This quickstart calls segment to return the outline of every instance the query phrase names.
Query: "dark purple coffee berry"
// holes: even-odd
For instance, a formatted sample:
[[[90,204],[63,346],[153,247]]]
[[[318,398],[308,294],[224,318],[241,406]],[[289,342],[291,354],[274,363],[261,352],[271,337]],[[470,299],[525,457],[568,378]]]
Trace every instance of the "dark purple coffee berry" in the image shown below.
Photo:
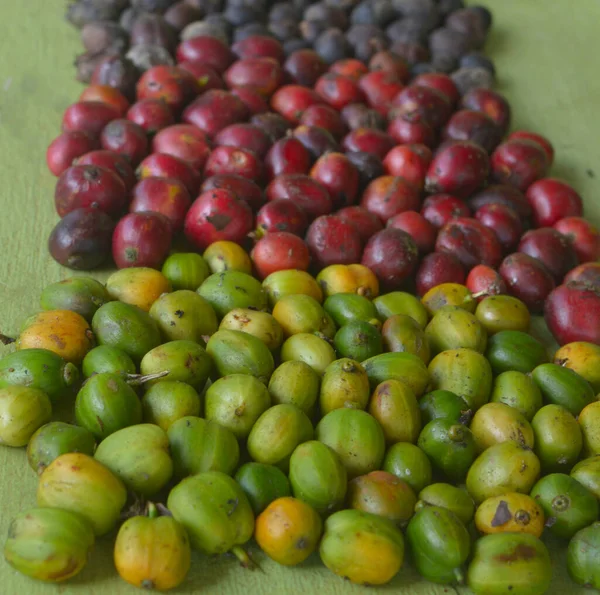
[[[333,64],[335,62],[352,56],[352,48],[350,44],[347,40],[343,32],[339,29],[328,29],[319,36],[315,42],[314,47],[315,51],[320,55],[323,60],[329,64]]]

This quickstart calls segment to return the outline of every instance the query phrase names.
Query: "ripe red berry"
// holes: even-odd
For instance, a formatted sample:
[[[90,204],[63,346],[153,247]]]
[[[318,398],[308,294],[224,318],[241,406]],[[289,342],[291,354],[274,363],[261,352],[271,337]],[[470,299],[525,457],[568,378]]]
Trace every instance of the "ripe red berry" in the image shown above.
[[[271,141],[265,132],[257,126],[247,123],[237,123],[229,126],[223,129],[215,136],[214,141],[215,145],[231,146],[249,150],[255,154],[261,159],[263,159],[271,146]]]
[[[140,164],[137,171],[139,179],[143,179],[149,177],[162,177],[179,179],[186,187],[191,196],[195,196],[198,190],[200,183],[200,174],[193,169],[188,163],[172,155],[161,153],[153,153],[144,159]]]
[[[233,146],[217,146],[210,154],[206,162],[204,169],[204,176],[208,177],[219,174],[232,174],[239,175],[257,182],[261,180],[263,175],[263,166],[257,155],[250,151]]]
[[[454,253],[466,269],[469,270],[480,263],[496,268],[502,260],[502,247],[495,233],[475,219],[462,217],[449,221],[439,232],[436,242],[436,251],[444,251]]]
[[[219,74],[224,72],[235,60],[235,56],[229,47],[218,38],[207,36],[201,36],[185,40],[177,46],[176,56],[177,62],[192,61],[200,61],[214,69]]]
[[[518,246],[518,251],[525,253],[541,261],[553,276],[556,283],[560,283],[565,275],[578,264],[577,256],[573,247],[569,239],[554,228],[541,228],[529,231],[524,234]]]
[[[315,163],[310,172],[310,176],[323,185],[328,191],[336,208],[353,205],[358,197],[359,187],[359,174],[354,164],[344,154],[333,152],[321,156]]]
[[[122,155],[106,150],[95,150],[85,154],[80,157],[73,162],[74,165],[92,165],[108,169],[117,174],[124,182],[127,192],[130,192],[137,182],[135,172],[130,162]]]
[[[395,144],[394,139],[384,131],[370,128],[357,128],[348,133],[344,138],[342,142],[342,146],[346,152],[364,152],[371,153],[382,159],[388,154]]]
[[[420,193],[418,189],[409,182],[400,177],[392,176],[382,176],[372,181],[367,187],[363,193],[360,205],[370,212],[376,215],[384,222],[401,212],[418,210],[420,206]]]
[[[247,112],[251,115],[255,115],[268,113],[270,108],[268,103],[266,100],[255,88],[247,86],[242,86],[231,89],[231,93],[235,96],[239,98],[246,108]]]
[[[462,264],[454,254],[447,252],[434,252],[425,256],[422,260],[416,274],[416,291],[419,296],[423,296],[431,289],[443,283],[454,283],[463,284],[465,281],[465,270]]]
[[[224,74],[224,79],[229,88],[242,87],[250,87],[258,91],[263,97],[268,98],[282,85],[284,78],[284,73],[279,63],[275,60],[271,58],[246,58],[235,62],[230,66]]]
[[[345,76],[330,71],[319,78],[315,86],[315,90],[323,99],[327,104],[338,110],[352,103],[361,103],[365,100],[365,96],[355,81]]]
[[[127,112],[127,118],[140,126],[145,130],[147,134],[152,135],[162,129],[175,124],[175,120],[172,111],[164,101],[156,99],[143,99],[133,104]]]
[[[498,270],[507,286],[509,293],[524,302],[532,312],[536,313],[542,310],[545,299],[555,286],[553,277],[541,261],[527,254],[518,252],[507,256],[502,262]]]
[[[298,139],[289,136],[278,140],[272,146],[266,155],[265,162],[266,175],[269,180],[281,175],[288,174],[307,174],[310,169],[312,161],[310,153]]]
[[[340,147],[334,137],[325,129],[315,126],[300,125],[293,130],[293,136],[302,143],[309,153],[312,159],[317,159],[326,153],[339,151]]]
[[[517,213],[511,208],[501,204],[489,204],[483,206],[475,212],[475,218],[486,226],[493,230],[500,242],[505,253],[511,252],[517,245],[523,232],[523,225]]]
[[[454,218],[459,217],[470,217],[471,211],[465,202],[454,196],[449,194],[435,194],[426,198],[420,211],[424,218],[437,228],[441,228]]]
[[[463,141],[458,141],[446,147],[435,155],[429,167],[427,174],[425,185],[426,190],[431,193],[449,193],[464,199],[481,187],[486,180],[489,172],[489,161],[487,153],[479,146],[471,142]]]
[[[451,104],[443,94],[434,88],[414,85],[410,85],[404,89],[394,98],[390,114],[390,118],[406,117],[414,121],[424,122],[430,125],[433,129],[437,129],[446,123],[452,112],[452,108]]]
[[[199,249],[203,250],[216,241],[225,240],[242,243],[253,226],[253,219],[252,212],[247,204],[230,191],[222,189],[205,191],[194,201],[186,216],[184,227],[185,235],[190,242]]]
[[[129,102],[125,96],[117,89],[108,85],[91,84],[83,90],[79,98],[79,101],[98,101],[114,107],[118,112],[120,117],[124,117],[130,106]]]
[[[261,187],[251,180],[235,174],[220,174],[206,178],[201,187],[201,193],[213,189],[223,189],[231,191],[240,199],[246,202],[253,211],[257,210],[265,203],[265,198]]]
[[[450,76],[442,73],[435,72],[433,73],[424,73],[419,75],[412,81],[412,85],[423,86],[434,89],[443,95],[453,107],[460,98],[460,94],[454,82]]]
[[[561,180],[554,178],[543,178],[533,183],[527,189],[526,196],[532,211],[532,218],[536,227],[547,227],[566,217],[580,217],[583,213],[583,202],[581,197],[572,186]]]
[[[334,264],[349,264],[361,262],[362,242],[354,226],[338,217],[329,215],[319,217],[313,221],[308,230],[306,237],[306,241],[313,261],[319,269]]]
[[[285,53],[282,44],[276,38],[260,35],[252,35],[234,43],[231,47],[232,52],[236,55],[238,59],[259,58],[270,58],[275,60],[279,63],[283,63],[285,59]]]
[[[583,263],[590,262],[594,262],[600,260],[600,230],[590,222],[582,217],[567,217],[556,222],[553,227],[568,238],[572,245],[577,255],[579,262]]]
[[[371,72],[362,77],[359,82],[359,86],[367,98],[367,103],[386,118],[392,107],[393,100],[404,88],[403,84],[395,73],[380,70]]]
[[[148,153],[149,149],[147,135],[142,127],[127,119],[116,119],[107,124],[102,131],[100,137],[101,146],[106,150],[112,151],[126,157],[135,168]]]
[[[364,75],[368,73],[370,69],[362,61],[352,58],[342,59],[335,62],[329,67],[329,72],[345,77],[353,81],[359,81]]]
[[[546,154],[548,160],[548,164],[552,165],[554,158],[554,148],[549,140],[541,135],[533,132],[522,130],[518,130],[513,132],[508,136],[507,140],[524,139],[532,141],[540,145]]]
[[[492,179],[496,182],[502,184],[511,184],[523,192],[533,183],[546,175],[549,166],[546,154],[541,146],[535,142],[523,139],[514,139],[500,144],[492,154],[490,162]]]
[[[494,121],[498,126],[504,135],[510,126],[511,116],[511,109],[509,104],[505,98],[500,94],[490,89],[479,87],[470,91],[462,97],[460,104],[461,108],[477,111],[484,113]]]
[[[129,206],[129,212],[157,212],[166,217],[170,223],[173,233],[182,230],[186,214],[192,202],[189,193],[183,183],[173,178],[161,178],[153,177],[141,180],[133,189],[132,200]]]
[[[278,89],[271,98],[271,106],[273,110],[281,115],[287,120],[295,125],[299,124],[303,112],[310,106],[324,103],[323,99],[313,90],[297,85],[286,85]]]
[[[152,143],[152,148],[155,153],[162,153],[171,155],[180,159],[188,164],[195,170],[201,170],[204,166],[211,150],[210,142],[206,134],[196,127],[189,124],[178,124],[161,129],[155,136]]]
[[[307,270],[310,263],[310,256],[308,248],[303,239],[296,235],[286,232],[273,232],[267,234],[258,240],[251,253],[251,257],[259,277],[263,279],[273,272],[292,269]]]
[[[55,189],[55,205],[57,213],[62,217],[77,209],[86,208],[94,208],[104,212],[113,217],[117,217],[125,210],[127,198],[126,188],[122,179],[114,172],[101,167],[89,165],[74,165],[65,170],[58,179]]]
[[[563,281],[565,283],[575,282],[600,290],[600,262],[586,262],[579,265],[570,271],[565,277]]]
[[[86,101],[73,104],[66,109],[63,117],[62,126],[62,131],[71,132],[77,131],[84,132],[95,138],[99,135],[103,128],[111,121],[119,118],[119,111],[111,105],[96,101]]]
[[[71,132],[63,132],[49,144],[46,154],[46,161],[49,169],[53,175],[58,176],[71,166],[75,159],[99,147],[98,142],[93,137],[86,133],[81,131],[73,131]]]
[[[437,229],[419,213],[415,211],[404,211],[394,216],[387,221],[387,226],[403,230],[411,236],[415,242],[421,255],[427,254],[434,250],[437,234]]]
[[[483,113],[471,110],[461,110],[454,113],[444,128],[442,135],[443,140],[471,141],[482,147],[488,153],[492,152],[501,141],[502,134],[500,129],[493,120]]]
[[[407,117],[399,117],[390,120],[387,131],[399,144],[422,144],[432,148],[436,140],[433,128],[428,124],[424,122],[419,122],[413,121]]]
[[[343,208],[336,212],[335,215],[344,221],[353,225],[357,231],[364,245],[369,238],[379,231],[381,231],[384,227],[381,221],[377,216],[360,206],[355,205]]]
[[[600,292],[587,286],[574,283],[557,286],[547,297],[544,308],[544,318],[549,328],[559,345],[582,341],[600,345]]]
[[[481,294],[476,299],[480,301],[488,296],[495,295],[506,294],[508,290],[505,281],[497,271],[486,265],[476,265],[469,273],[465,282],[466,286],[472,294]]]
[[[390,73],[396,77],[401,83],[407,83],[410,77],[410,69],[408,63],[399,55],[387,50],[383,50],[378,52],[370,59],[368,67],[370,71],[382,71]]]
[[[149,69],[142,75],[137,84],[136,90],[137,100],[150,99],[156,99],[164,101],[174,113],[178,114],[190,101],[200,93],[200,87],[194,75],[183,69],[175,66],[159,65]]]
[[[422,189],[424,185],[427,172],[430,163],[432,159],[432,153],[430,149],[424,145],[418,144],[411,145],[399,145],[391,149],[384,158],[383,163],[387,173],[394,176],[399,176],[411,183],[417,188]]]
[[[495,204],[501,204],[511,209],[516,212],[523,223],[524,227],[526,227],[532,214],[532,210],[524,194],[514,186],[498,184],[487,186],[475,194],[468,198],[468,206],[475,212],[484,205]]]
[[[333,205],[331,197],[326,188],[314,179],[307,175],[299,174],[285,174],[275,177],[267,187],[265,192],[268,200],[273,201],[281,199],[287,199],[297,204],[306,214],[310,220],[322,215],[330,214],[333,210]]]
[[[282,231],[288,232],[299,236],[303,236],[308,225],[308,219],[304,210],[296,203],[290,200],[280,199],[275,199],[262,206],[256,215],[257,235],[261,236],[267,233]]]
[[[418,259],[418,250],[416,244],[409,234],[399,229],[389,227],[372,236],[366,244],[362,257],[361,263],[372,270],[377,276],[384,291],[391,291],[399,289],[404,281],[412,275],[417,265]]]
[[[312,126],[316,126],[324,129],[331,133],[334,138],[338,140],[342,138],[347,133],[347,128],[339,112],[330,106],[318,104],[308,107],[302,114],[300,120],[300,125]]]
[[[200,94],[211,89],[225,89],[225,84],[222,78],[214,69],[203,62],[198,60],[192,60],[183,62],[177,65],[180,69],[188,72],[194,77],[198,85],[199,93]]]
[[[235,95],[224,90],[214,89],[204,93],[193,102],[187,106],[182,115],[182,120],[197,127],[212,138],[221,130],[232,124],[246,120],[248,113],[247,106]]]
[[[167,256],[171,246],[171,238],[172,234],[170,224],[166,217],[158,213],[152,212],[139,212],[128,214],[119,221],[114,231],[112,241],[112,253],[114,261],[118,268],[137,267],[143,267],[160,268]]]
[[[313,87],[319,77],[327,71],[328,67],[326,62],[312,49],[304,49],[296,51],[289,55],[284,64],[284,70],[293,83],[309,87]]]

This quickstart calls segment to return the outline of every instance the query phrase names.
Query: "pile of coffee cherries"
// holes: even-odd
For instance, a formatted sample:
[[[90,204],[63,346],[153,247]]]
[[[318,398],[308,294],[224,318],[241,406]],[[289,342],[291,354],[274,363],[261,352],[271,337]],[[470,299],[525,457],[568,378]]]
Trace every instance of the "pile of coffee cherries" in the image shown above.
[[[88,83],[100,63],[100,70],[110,67],[133,73],[161,64],[174,65],[177,38],[183,41],[198,36],[210,35],[230,44],[254,35],[269,36],[280,41],[287,56],[298,49],[313,49],[329,64],[341,59],[355,57],[366,63],[379,51],[389,49],[406,60],[413,68],[413,73],[436,71],[455,72],[456,81],[468,83],[474,77],[481,85],[491,86],[494,72],[493,63],[479,52],[484,45],[491,22],[491,14],[483,7],[466,8],[462,0],[292,0],[78,0],[69,5],[66,16],[70,22],[81,29],[81,38],[86,51],[76,59],[78,79]]]
[[[198,27],[175,48],[176,65],[160,64],[146,69],[131,93],[120,54],[104,57],[96,67],[91,83],[64,113],[61,134],[51,143],[47,155],[49,168],[58,178],[55,194],[56,211],[62,218],[50,235],[49,246],[52,257],[65,266],[85,271],[102,265],[111,255],[117,267],[160,267],[171,251],[202,251],[218,240],[234,241],[251,250],[256,274],[262,278],[278,270],[297,269],[315,273],[328,265],[362,263],[375,272],[384,291],[411,289],[419,295],[444,282],[465,283],[475,293],[509,293],[521,299],[535,314],[545,310],[548,326],[560,344],[578,340],[600,343],[600,236],[596,227],[583,218],[582,198],[568,183],[548,176],[555,155],[550,141],[538,134],[522,130],[509,133],[511,110],[506,98],[471,78],[468,86],[439,71],[415,74],[401,54],[385,49],[375,52],[367,64],[353,57],[329,62],[314,49],[296,49],[287,56],[283,44],[272,36],[251,34],[232,44]],[[487,29],[486,11],[475,7],[458,10],[445,20],[448,28],[460,12]]]

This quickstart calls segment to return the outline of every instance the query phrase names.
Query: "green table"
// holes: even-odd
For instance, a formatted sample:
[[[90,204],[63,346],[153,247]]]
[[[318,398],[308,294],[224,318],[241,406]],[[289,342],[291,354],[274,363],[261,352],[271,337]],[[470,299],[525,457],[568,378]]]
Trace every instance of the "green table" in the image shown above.
[[[57,219],[53,205],[54,178],[47,171],[44,158],[47,145],[59,130],[61,115],[66,106],[75,101],[81,90],[70,65],[80,48],[77,33],[62,21],[65,0],[4,0],[0,9],[0,21],[3,25],[0,46],[0,210],[0,332],[14,336],[25,316],[37,311],[39,294],[45,285],[71,275],[47,256],[46,237]],[[596,35],[600,16],[600,3],[596,0],[486,0],[481,2],[494,10],[495,25],[487,48],[498,64],[499,90],[506,94],[514,108],[514,127],[525,127],[546,134],[553,142],[558,156],[552,173],[572,183],[584,197],[589,218],[600,224],[600,121],[597,110],[600,93],[597,60],[600,44]],[[196,557],[189,577],[177,593],[264,594],[290,595],[319,593],[326,595],[374,592],[349,584],[329,573],[314,557],[299,568],[285,569],[260,558],[264,572],[243,571],[231,558],[208,559]],[[50,586],[28,580],[0,560],[0,594],[5,595],[39,595],[47,593],[76,593],[114,595],[137,592],[118,578],[112,565],[111,538],[100,539],[91,562],[79,576],[62,586]],[[26,464],[23,450],[0,448],[0,533],[3,542],[9,521],[18,511],[35,504],[36,477]],[[425,583],[408,566],[383,591],[413,595],[433,595],[456,592],[466,595],[469,591]],[[573,586],[566,575],[562,548],[552,547],[556,570],[551,595],[593,593]],[[97,274],[105,279],[107,270]]]

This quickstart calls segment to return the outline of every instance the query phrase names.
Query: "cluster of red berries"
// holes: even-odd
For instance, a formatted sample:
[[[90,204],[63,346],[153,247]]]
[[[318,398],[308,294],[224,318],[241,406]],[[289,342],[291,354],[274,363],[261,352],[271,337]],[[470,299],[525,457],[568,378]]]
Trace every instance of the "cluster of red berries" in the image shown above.
[[[582,197],[564,181],[546,177],[555,155],[550,141],[537,134],[518,130],[504,139],[510,125],[510,106],[498,92],[478,87],[461,96],[449,75],[424,73],[410,81],[406,61],[387,51],[376,54],[368,65],[351,58],[328,65],[312,50],[302,49],[285,58],[281,44],[273,38],[251,35],[230,48],[217,38],[205,36],[182,41],[176,51],[178,66],[157,66],[147,70],[137,83],[137,97],[133,106],[116,88],[92,83],[63,115],[63,132],[48,148],[48,166],[58,178],[55,196],[57,212],[63,219],[52,232],[49,251],[61,264],[86,270],[102,264],[111,245],[115,265],[160,267],[182,230],[187,247],[200,251],[219,239],[245,244],[256,241],[251,253],[260,278],[280,269],[319,269],[332,264],[363,263],[376,273],[385,291],[414,286],[420,295],[441,282],[464,282],[475,291],[508,291],[523,300],[534,312],[542,309],[551,291],[566,280],[587,281],[580,291],[593,293],[600,314],[600,263],[600,234],[582,215]],[[593,330],[588,323],[577,333],[600,342],[600,321]],[[575,311],[565,326],[572,341]],[[566,334],[549,325],[561,342]]]

